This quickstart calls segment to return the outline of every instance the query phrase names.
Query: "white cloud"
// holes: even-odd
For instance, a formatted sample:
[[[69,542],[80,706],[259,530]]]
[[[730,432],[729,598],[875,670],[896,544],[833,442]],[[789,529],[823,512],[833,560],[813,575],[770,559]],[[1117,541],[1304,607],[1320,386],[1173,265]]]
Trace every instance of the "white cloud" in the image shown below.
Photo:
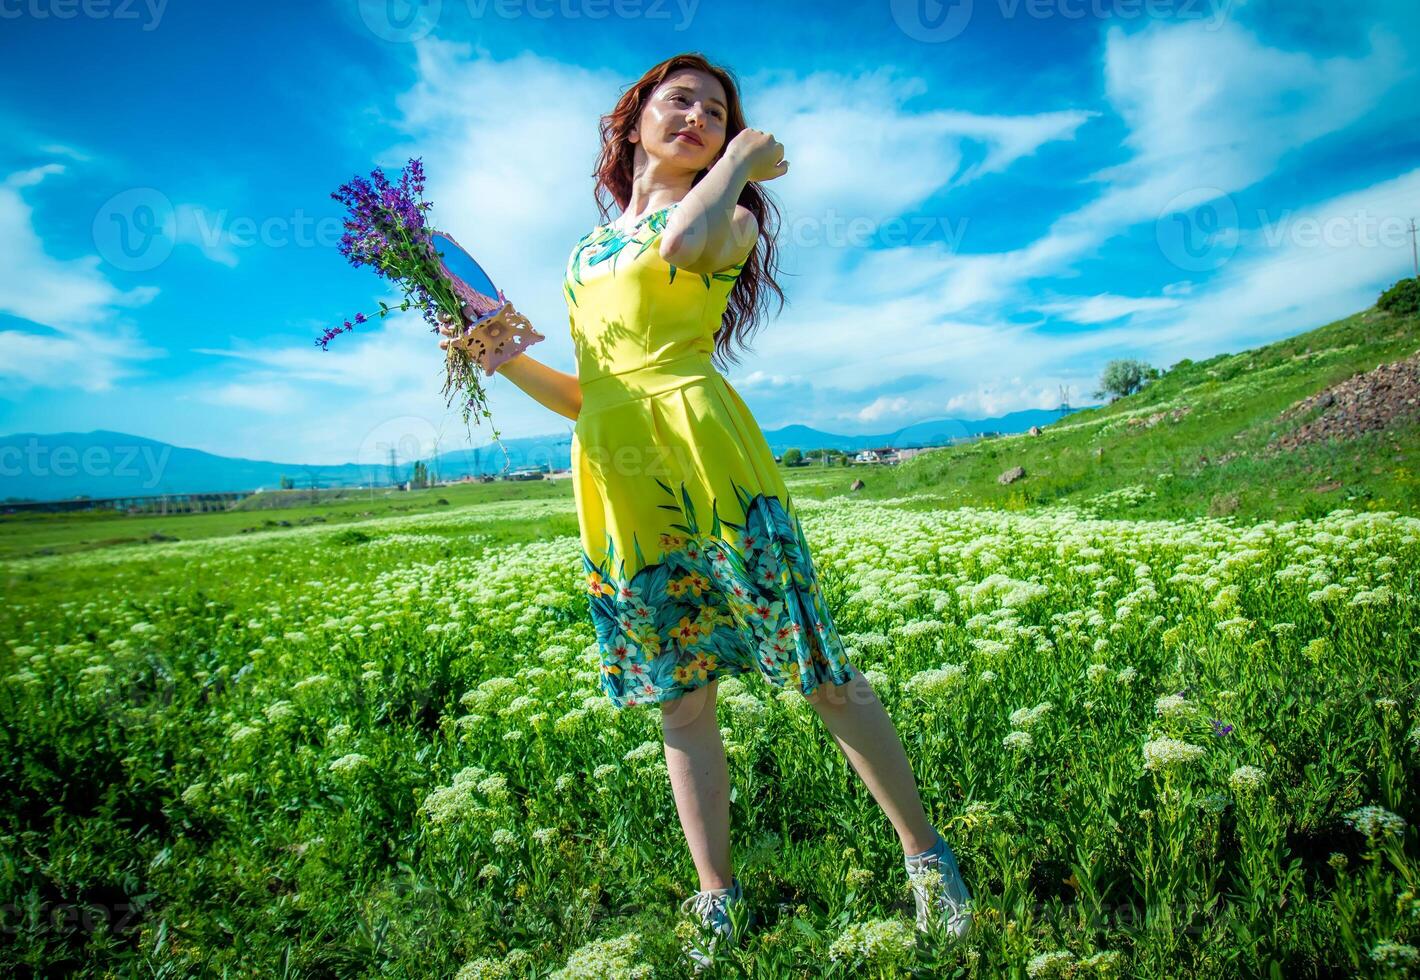
[[[5,383],[7,397],[13,397],[25,386],[74,388],[93,393],[109,391],[115,384],[130,373],[126,366],[128,361],[150,356],[139,338],[128,336],[115,336],[104,332],[60,334],[5,330],[0,332],[0,382]]]
[[[1025,247],[1001,253],[943,256],[936,293],[945,313],[959,313],[1021,301],[1021,292],[1033,279],[1068,272],[1072,264],[1115,235],[1140,222],[1154,222],[1212,196],[1237,192],[1273,172],[1289,152],[1361,119],[1407,71],[1400,46],[1393,36],[1377,28],[1370,35],[1371,50],[1363,57],[1322,58],[1302,52],[1271,49],[1234,20],[1216,29],[1203,22],[1156,22],[1133,34],[1115,26],[1107,32],[1104,68],[1107,97],[1130,131],[1125,144],[1134,152],[1127,162],[1091,175],[1104,188],[1097,199],[1053,221],[1045,234]]]
[[[300,410],[305,400],[299,389],[292,385],[273,380],[268,382],[233,382],[200,392],[201,399],[215,405],[237,408],[270,414],[291,414]]]
[[[235,267],[238,263],[237,244],[230,229],[227,212],[223,209],[216,210],[193,204],[182,204],[176,206],[165,218],[163,233],[171,242],[190,245],[198,249],[208,260],[230,267]]]
[[[1326,324],[1370,306],[1378,298],[1379,288],[1411,274],[1410,242],[1404,230],[1420,196],[1420,167],[1387,181],[1300,208],[1279,218],[1277,225],[1252,233],[1232,261],[1172,316],[1149,328],[1147,344],[1162,365],[1184,357],[1206,357],[1220,349],[1242,349]],[[1110,331],[1098,336],[1101,344],[1123,340],[1122,334]]]
[[[1077,129],[1096,113],[1075,110],[1002,117],[922,106],[929,88],[925,79],[903,76],[898,68],[886,67],[853,75],[821,71],[802,77],[786,72],[766,73],[747,82],[746,109],[749,125],[770,130],[783,145],[793,179],[767,185],[782,201],[787,216],[820,218],[832,214],[888,219],[915,207],[933,195],[990,173],[999,173],[1048,142],[1073,139]],[[980,147],[980,160],[967,164],[968,151]]]
[[[1085,324],[1104,323],[1141,313],[1154,313],[1179,307],[1182,301],[1176,299],[1152,297],[1132,297],[1107,294],[1099,294],[1091,297],[1071,298],[1063,301],[1039,304],[1036,308],[1042,312],[1076,323]]]
[[[93,159],[90,155],[76,148],[63,144],[54,143],[39,147],[39,151],[48,156],[64,156],[79,162],[87,162]]]
[[[1271,174],[1289,152],[1359,120],[1406,71],[1404,52],[1396,37],[1377,27],[1369,34],[1370,49],[1364,57],[1324,57],[1267,46],[1234,19],[1216,31],[1203,22],[1159,23],[1133,35],[1115,26],[1106,33],[1105,60],[1106,96],[1130,131],[1125,143],[1134,152],[1130,161],[1094,175],[1111,184],[1111,191],[1076,215],[1079,221],[1106,226],[1158,218],[1173,198],[1208,187],[1231,194]]]
[[[396,313],[383,320],[376,318],[332,340],[325,351],[310,344],[297,347],[242,341],[229,348],[194,348],[194,353],[223,357],[239,363],[237,382],[260,385],[278,379],[294,383],[329,386],[368,399],[412,389],[428,392],[431,377],[440,366],[443,353],[437,346],[438,342],[420,316],[413,313]]]
[[[1017,378],[1003,387],[994,387],[984,383],[959,392],[948,399],[943,407],[943,414],[952,417],[975,418],[992,418],[1027,409],[1056,409],[1060,403],[1060,392],[1058,384],[1041,382],[1023,383]],[[1076,402],[1089,403],[1089,398],[1075,394]],[[1081,392],[1081,386],[1077,384],[1072,387],[1073,392]]]
[[[443,350],[420,316],[411,312],[376,318],[330,341],[329,350],[245,341],[223,348],[195,348],[193,352],[223,359],[221,368],[193,375],[186,398],[258,412],[266,418],[238,435],[250,444],[245,454],[323,464],[384,463],[391,445],[402,462],[428,454],[488,444],[495,426],[502,436],[560,433],[572,422],[549,411],[501,376],[485,379],[493,420],[472,417],[465,431],[458,405],[448,407],[441,392],[445,375]],[[273,434],[270,416],[284,415],[292,423]],[[540,346],[531,349],[541,359]]]
[[[869,423],[879,422],[885,418],[900,419],[909,409],[912,404],[909,399],[899,396],[880,396],[862,408],[850,413],[844,413],[845,417],[850,417],[860,422]]]
[[[736,387],[742,389],[777,388],[800,383],[802,379],[797,375],[774,374],[761,370],[755,370],[736,380]]]
[[[147,304],[156,294],[156,289],[142,288],[124,291],[114,286],[99,270],[101,260],[96,254],[68,261],[50,257],[33,222],[33,213],[20,191],[35,186],[49,176],[66,172],[61,164],[51,164],[11,174],[0,185],[0,311],[63,331],[77,328],[80,323],[105,317],[115,308]]]
[[[62,164],[49,164],[9,175],[0,185],[0,311],[49,329],[40,331],[8,330],[0,332],[0,379],[8,386],[76,387],[91,392],[108,390],[120,379],[132,373],[133,363],[165,354],[149,346],[127,325],[114,321],[118,309],[146,304],[158,293],[150,286],[121,291],[102,274],[98,255],[66,260],[50,257],[34,224],[33,213],[21,192],[66,171]]]
[[[396,125],[409,135],[407,142],[384,155],[385,166],[402,167],[409,156],[422,156],[427,174],[426,197],[434,202],[434,221],[460,241],[542,333],[564,333],[567,316],[560,284],[572,246],[597,223],[589,172],[600,146],[595,121],[616,100],[621,79],[610,71],[595,71],[526,53],[500,61],[482,51],[475,56],[469,45],[429,38],[416,43],[418,81],[396,100],[403,114]]]
[[[802,255],[791,306],[759,345],[769,365],[790,358],[799,372],[825,386],[839,386],[837,412],[871,405],[900,374],[936,373],[947,390],[962,392],[947,402],[951,409],[989,414],[1058,402],[1058,384],[1070,384],[1076,397],[1095,386],[1092,376],[1104,357],[1125,356],[1167,339],[1170,312],[1185,315],[1197,330],[1191,349],[1232,341],[1219,326],[1239,323],[1240,316],[1212,307],[1212,328],[1178,299],[1196,287],[1187,282],[1171,283],[1160,297],[1095,296],[1054,298],[1043,305],[1030,293],[1034,279],[1065,274],[1107,240],[1141,222],[1156,220],[1176,195],[1210,185],[1230,194],[1273,172],[1294,148],[1344,128],[1373,108],[1406,70],[1394,36],[1372,30],[1368,54],[1330,58],[1269,48],[1235,21],[1211,30],[1201,23],[1154,23],[1139,33],[1110,30],[1105,47],[1107,96],[1129,128],[1130,161],[1092,176],[1102,185],[1098,199],[1054,221],[1044,235],[1024,247],[998,253],[960,254],[941,244],[864,251],[821,249]],[[1014,313],[1044,308],[1083,324],[1106,323],[1124,316],[1154,318],[1147,331],[1129,322],[1115,328],[1046,334]],[[1374,300],[1361,288],[1331,287],[1320,266],[1301,295],[1329,294],[1327,308],[1347,312]],[[979,376],[997,377],[1007,372],[1048,379],[1041,389],[986,389]],[[1268,304],[1234,295],[1240,306],[1259,311]],[[849,384],[875,392],[866,399],[841,390]],[[1242,270],[1247,240],[1230,268]]]

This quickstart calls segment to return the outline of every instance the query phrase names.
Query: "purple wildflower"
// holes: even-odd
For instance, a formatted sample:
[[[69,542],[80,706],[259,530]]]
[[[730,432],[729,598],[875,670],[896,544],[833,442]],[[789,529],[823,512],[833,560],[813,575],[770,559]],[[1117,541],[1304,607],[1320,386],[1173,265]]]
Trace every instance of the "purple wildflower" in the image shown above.
[[[342,333],[344,328],[340,327],[334,327],[323,332],[321,336],[314,343],[324,349],[328,349],[327,345],[330,340]],[[346,327],[348,328],[350,322],[346,320]]]
[[[424,200],[425,174],[421,159],[410,158],[395,180],[377,167],[367,177],[356,175],[330,195],[344,206],[343,232],[337,250],[355,267],[367,266],[382,278],[399,285],[404,301],[393,306],[381,301],[378,316],[417,308],[433,333],[441,326],[440,313],[454,321],[464,316],[465,303],[456,292],[433,245],[433,231],[426,218],[433,204]],[[466,423],[472,407],[478,407],[487,416],[486,397],[476,373],[474,360],[468,353],[451,350],[447,358],[447,381],[444,391],[464,391],[470,396],[463,415]],[[332,338],[368,321],[364,313],[356,313],[354,319],[322,333],[315,343],[324,350]]]
[[[1215,736],[1221,737],[1230,734],[1235,727],[1231,724],[1224,724],[1217,719],[1209,719],[1213,727]]]

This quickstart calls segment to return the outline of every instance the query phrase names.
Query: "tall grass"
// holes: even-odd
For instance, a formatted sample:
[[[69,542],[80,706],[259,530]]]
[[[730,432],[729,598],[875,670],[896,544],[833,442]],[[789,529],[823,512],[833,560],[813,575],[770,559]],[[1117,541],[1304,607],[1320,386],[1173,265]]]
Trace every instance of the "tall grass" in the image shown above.
[[[898,723],[934,820],[954,846],[976,897],[978,928],[965,945],[917,940],[896,836],[803,697],[751,677],[722,680],[718,708],[732,771],[735,868],[761,921],[726,957],[726,975],[760,976],[1401,976],[1414,969],[1420,926],[1417,831],[1420,519],[1348,509],[1297,522],[1100,520],[1073,509],[930,510],[926,498],[873,501],[801,502],[827,595],[852,656]],[[573,535],[504,543],[553,505],[535,501],[456,508],[338,528],[321,527],[6,563],[6,580],[23,586],[3,607],[3,864],[6,972],[14,975],[400,977],[682,976],[675,904],[696,886],[666,774],[655,709],[613,710],[597,686],[597,657]]]

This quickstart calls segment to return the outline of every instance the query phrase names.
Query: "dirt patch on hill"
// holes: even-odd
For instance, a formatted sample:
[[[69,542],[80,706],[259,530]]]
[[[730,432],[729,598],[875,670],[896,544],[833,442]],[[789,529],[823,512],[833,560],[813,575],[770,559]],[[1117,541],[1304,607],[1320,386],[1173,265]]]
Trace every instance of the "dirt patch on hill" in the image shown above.
[[[1297,428],[1270,441],[1264,451],[1268,455],[1292,450],[1311,443],[1351,439],[1368,432],[1420,421],[1420,350],[1408,357],[1353,376],[1297,402],[1278,415],[1276,422],[1281,425],[1306,416],[1310,419]]]

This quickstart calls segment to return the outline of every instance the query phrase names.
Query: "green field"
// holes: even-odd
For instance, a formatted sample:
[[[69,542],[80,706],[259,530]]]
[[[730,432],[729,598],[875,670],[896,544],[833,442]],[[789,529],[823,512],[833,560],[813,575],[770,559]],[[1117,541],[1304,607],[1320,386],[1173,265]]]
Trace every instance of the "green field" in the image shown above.
[[[934,821],[955,848],[975,896],[977,929],[964,945],[915,939],[897,837],[806,701],[752,676],[721,680],[718,711],[731,767],[734,868],[760,921],[723,959],[719,975],[761,977],[1416,976],[1420,942],[1420,520],[1416,507],[1414,422],[1276,457],[1258,455],[1286,406],[1333,383],[1417,351],[1417,321],[1369,312],[1267,348],[1179,367],[1137,394],[1043,430],[925,454],[899,466],[787,471],[839,633],[899,727]],[[568,481],[486,484],[184,517],[30,517],[0,521],[3,754],[4,974],[17,976],[504,977],[680,977],[677,903],[697,887],[666,774],[655,708],[612,709],[600,687]],[[1189,411],[1147,427],[1126,420],[1184,405]],[[1018,464],[1027,477],[1001,486],[996,475]]]

